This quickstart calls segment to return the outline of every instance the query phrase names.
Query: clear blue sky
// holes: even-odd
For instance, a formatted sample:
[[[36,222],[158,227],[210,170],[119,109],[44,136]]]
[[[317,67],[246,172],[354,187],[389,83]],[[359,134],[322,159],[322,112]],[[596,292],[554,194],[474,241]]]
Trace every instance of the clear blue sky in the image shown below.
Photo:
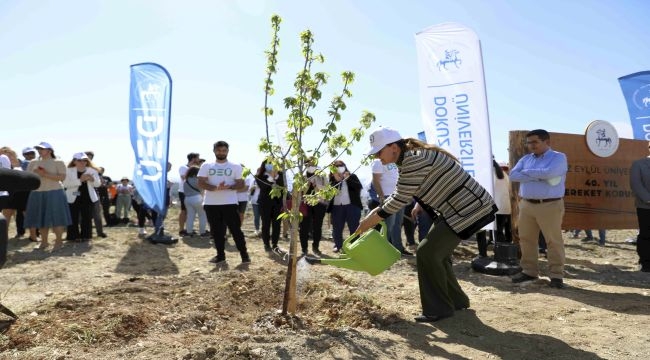
[[[298,33],[308,27],[315,34],[317,50],[323,53],[327,61],[320,69],[332,75],[319,111],[325,112],[331,98],[340,88],[339,72],[350,70],[357,74],[342,127],[346,130],[356,125],[364,108],[376,114],[379,124],[399,129],[403,136],[415,136],[421,129],[417,63],[414,34],[425,27],[444,22],[459,22],[473,29],[481,38],[494,154],[499,161],[507,159],[508,131],[541,128],[556,132],[582,133],[590,120],[601,119],[615,123],[622,137],[631,137],[627,109],[616,78],[650,68],[650,48],[647,37],[650,2],[641,0],[549,0],[545,1],[423,0],[419,1],[335,0],[313,1],[215,0],[211,1],[133,0],[92,1],[4,0],[0,2],[0,146],[8,145],[18,150],[41,141],[51,142],[60,158],[67,162],[75,151],[95,150],[97,164],[104,166],[111,177],[132,176],[134,159],[128,132],[129,65],[142,62],[156,62],[167,68],[173,79],[170,161],[174,164],[173,179],[188,152],[195,151],[212,161],[211,143],[221,139],[231,143],[231,159],[256,168],[264,157],[256,151],[259,140],[264,134],[263,105],[264,52],[270,41],[270,16],[276,12],[282,17],[279,71],[272,105],[276,110],[275,121],[282,120],[281,99],[291,93],[291,84],[300,64]],[[366,141],[342,158],[352,167],[359,165]]]

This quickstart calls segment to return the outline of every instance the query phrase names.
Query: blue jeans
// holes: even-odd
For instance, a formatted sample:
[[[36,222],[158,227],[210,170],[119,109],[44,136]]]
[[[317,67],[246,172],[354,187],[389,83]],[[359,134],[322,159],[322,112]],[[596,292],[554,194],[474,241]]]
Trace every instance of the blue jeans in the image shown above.
[[[252,204],[253,211],[253,215],[254,227],[256,231],[259,231],[260,227],[260,216],[259,205],[257,204]]]
[[[417,219],[418,235],[418,241],[422,241],[426,236],[430,230],[433,224],[433,220],[431,218],[425,211],[421,211],[418,215]]]
[[[604,229],[598,229],[599,237],[599,242],[601,245],[605,244],[606,238],[606,230]],[[591,229],[587,230],[585,230],[586,236],[588,238],[593,239],[593,234]]]
[[[401,237],[401,230],[404,212],[404,207],[396,213],[390,216],[384,220],[386,224],[387,228],[387,232],[389,241],[398,251],[403,251],[404,249]]]
[[[361,216],[361,208],[351,204],[346,205],[333,205],[331,210],[332,218],[332,235],[337,249],[341,249],[343,241],[343,230],[345,225],[347,224],[349,232],[351,235],[358,227]]]
[[[186,222],[186,227],[185,229],[188,234],[192,234],[194,230],[194,220],[197,216],[199,220],[199,234],[203,235],[206,231],[207,218],[204,210],[202,205],[203,197],[199,194],[198,194],[185,197],[184,202],[186,206],[187,215]]]

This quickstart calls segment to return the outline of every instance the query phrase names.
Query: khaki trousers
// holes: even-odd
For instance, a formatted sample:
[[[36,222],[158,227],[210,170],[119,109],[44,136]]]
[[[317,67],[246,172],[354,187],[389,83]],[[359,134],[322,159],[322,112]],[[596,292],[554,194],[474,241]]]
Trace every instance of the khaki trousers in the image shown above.
[[[548,277],[562,279],[564,270],[565,258],[565,253],[564,244],[561,227],[563,216],[565,211],[563,200],[554,201],[536,204],[522,199],[519,202],[519,214],[518,223],[520,242],[520,246],[522,255],[520,264],[524,273],[530,276],[539,276],[538,261],[538,242],[540,229],[547,243],[547,255],[549,270]]]

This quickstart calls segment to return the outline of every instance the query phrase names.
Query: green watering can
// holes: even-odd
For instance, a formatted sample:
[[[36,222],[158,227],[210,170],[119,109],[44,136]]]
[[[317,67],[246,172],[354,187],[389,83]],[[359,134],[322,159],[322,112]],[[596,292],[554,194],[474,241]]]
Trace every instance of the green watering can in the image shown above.
[[[401,253],[387,241],[386,224],[382,222],[375,227],[360,235],[352,235],[343,242],[339,258],[314,258],[306,257],[306,261],[312,264],[319,263],[327,264],[357,271],[364,271],[374,276],[379,274],[384,271],[401,258]]]

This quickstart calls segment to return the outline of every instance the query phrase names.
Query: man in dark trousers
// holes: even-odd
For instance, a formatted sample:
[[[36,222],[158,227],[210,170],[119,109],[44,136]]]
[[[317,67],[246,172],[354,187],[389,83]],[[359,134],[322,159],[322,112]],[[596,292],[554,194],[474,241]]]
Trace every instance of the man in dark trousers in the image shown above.
[[[641,267],[640,271],[645,272],[650,272],[650,156],[637,160],[632,163],[630,177],[630,186],[635,195],[635,203],[639,227],[639,232],[636,243],[638,256]],[[650,141],[648,147],[650,152]]]
[[[240,164],[234,163],[227,160],[229,149],[228,143],[224,141],[217,141],[213,147],[216,161],[212,163],[205,163],[201,166],[197,176],[199,188],[204,189],[205,193],[203,204],[210,227],[212,237],[214,241],[217,254],[210,262],[220,264],[226,262],[225,243],[226,227],[230,231],[240,254],[242,263],[250,263],[250,258],[247,252],[245,237],[241,229],[241,223],[238,210],[237,190],[244,188],[244,181],[242,177],[243,170]]]

